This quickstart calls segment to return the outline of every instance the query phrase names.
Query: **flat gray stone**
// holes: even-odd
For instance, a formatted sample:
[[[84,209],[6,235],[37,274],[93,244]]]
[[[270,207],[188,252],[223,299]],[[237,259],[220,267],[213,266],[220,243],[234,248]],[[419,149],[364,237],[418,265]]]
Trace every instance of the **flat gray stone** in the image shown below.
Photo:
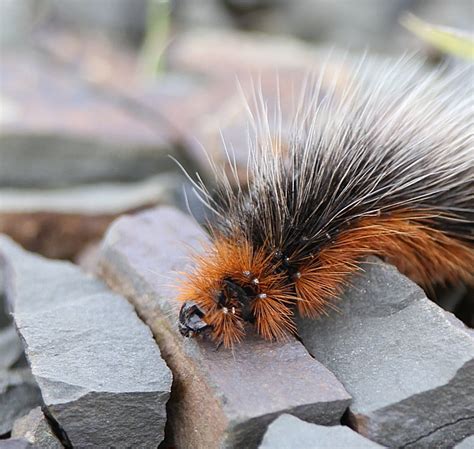
[[[55,18],[58,28],[66,27],[75,30],[80,30],[85,34],[95,35],[97,40],[101,41],[105,37],[113,42],[119,42],[130,47],[138,42],[146,31],[147,15],[147,0],[136,0],[131,3],[127,0],[115,0],[111,3],[103,2],[97,2],[93,0],[52,0],[48,9],[48,14]],[[108,64],[107,60],[101,64]]]
[[[211,342],[183,338],[177,330],[177,318],[180,305],[176,299],[177,292],[173,285],[176,281],[176,271],[186,269],[189,247],[198,248],[205,236],[204,231],[188,216],[172,208],[161,207],[130,216],[120,217],[110,228],[103,243],[99,260],[99,271],[108,284],[129,298],[142,318],[148,323],[161,347],[163,356],[173,371],[175,386],[168,408],[170,434],[174,439],[170,444],[182,448],[256,448],[268,424],[281,413],[290,412],[299,417],[323,424],[337,424],[351,399],[332,373],[311,357],[302,345],[293,338],[286,342],[270,343],[251,335],[232,351],[223,349],[217,351]]]
[[[317,321],[299,319],[298,330],[304,344],[313,355],[335,373],[353,397],[349,417],[357,431],[373,440],[390,447],[419,448],[447,448],[474,432],[474,340],[463,324],[427,299],[422,290],[392,267],[375,258],[370,258],[364,266],[365,273],[355,276],[351,286],[337,303],[339,310]]]
[[[4,52],[0,69],[2,110],[0,116],[0,186],[33,187],[56,187],[100,181],[133,181],[165,171],[176,169],[176,164],[167,156],[176,152],[169,132],[155,118],[150,118],[124,106],[119,98],[99,93],[89,86],[74,73],[50,62],[41,54],[32,53]]]
[[[59,188],[0,188],[0,233],[5,233],[30,251],[37,252],[50,258],[73,259],[87,243],[100,240],[110,223],[121,214],[160,204],[172,202],[178,190],[179,176],[171,173],[157,175],[137,182],[107,182]]]
[[[41,396],[40,391],[29,369],[27,368],[19,368],[8,370],[0,370],[0,435],[10,432],[16,419],[27,414],[33,408],[41,404]]]
[[[54,434],[49,425],[40,407],[37,407],[15,422],[12,431],[12,438],[23,438],[32,444],[44,449],[62,449],[63,446]]]
[[[0,237],[0,253],[6,264],[5,271],[6,293],[12,306],[15,323],[23,341],[32,372],[40,388],[48,414],[66,433],[73,446],[82,448],[103,447],[129,448],[156,448],[163,438],[166,415],[166,403],[169,397],[171,385],[171,374],[163,360],[150,331],[136,315],[130,304],[122,297],[113,293],[101,282],[83,273],[78,267],[66,262],[52,261],[26,252],[6,237]]]
[[[474,435],[465,439],[454,447],[454,449],[474,449]]]
[[[0,440],[0,449],[40,449],[35,447],[25,439],[21,438],[11,438],[13,439]]]
[[[165,200],[169,200],[179,181],[175,174],[169,173],[155,176],[136,182],[112,182],[51,189],[32,189],[4,188],[0,189],[1,196],[0,213],[36,213],[47,212],[65,214],[96,215],[109,215],[113,216],[143,207],[153,205]]]
[[[352,449],[380,449],[384,447],[365,438],[348,427],[342,426],[332,426],[328,427],[310,423],[303,421],[291,415],[284,414],[271,423],[265,434],[259,449]]]

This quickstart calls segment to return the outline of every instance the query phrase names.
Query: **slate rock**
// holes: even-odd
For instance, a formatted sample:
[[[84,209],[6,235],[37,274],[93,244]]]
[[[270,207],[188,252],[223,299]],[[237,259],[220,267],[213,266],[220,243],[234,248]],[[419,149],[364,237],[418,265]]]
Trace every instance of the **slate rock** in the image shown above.
[[[101,282],[85,274],[77,267],[67,262],[53,261],[26,252],[6,237],[0,237],[0,254],[5,262],[5,277],[7,297],[12,306],[15,324],[24,342],[26,354],[34,376],[40,388],[48,416],[59,424],[74,447],[156,448],[163,438],[166,415],[165,409],[171,386],[171,375],[149,330],[136,315],[131,305],[122,297],[113,293]]]
[[[92,0],[52,0],[48,7],[48,12],[55,20],[58,27],[66,27],[79,30],[84,34],[93,34],[98,40],[103,35],[113,41],[120,41],[129,45],[141,42],[146,30],[148,6],[146,0],[136,0],[131,3],[127,0],[107,0],[99,2]]]
[[[375,258],[370,258],[364,266],[365,273],[353,277],[352,285],[337,303],[339,310],[317,321],[299,319],[298,330],[304,345],[313,355],[335,373],[353,397],[349,415],[351,425],[362,435],[390,447],[417,448],[447,448],[474,432],[474,339],[462,323],[427,299],[422,290],[392,267]]]
[[[19,337],[13,325],[0,329],[0,370],[9,368],[13,366],[21,357],[23,353],[23,348]]]
[[[12,438],[23,438],[32,444],[44,449],[61,449],[63,446],[54,434],[47,421],[40,407],[37,407],[15,422],[12,431]]]
[[[25,439],[21,438],[10,438],[12,439],[0,440],[0,449],[41,449],[34,446]]]
[[[310,356],[301,344],[294,339],[277,343],[266,342],[252,334],[240,345],[231,350],[215,350],[215,345],[210,342],[183,338],[177,330],[177,315],[180,304],[176,301],[176,270],[184,270],[188,262],[188,251],[191,247],[198,249],[205,238],[203,230],[188,216],[169,207],[160,207],[131,216],[120,217],[110,228],[103,242],[99,262],[99,272],[111,287],[123,293],[134,305],[140,316],[151,328],[174,375],[173,393],[168,406],[169,415],[168,430],[173,439],[169,444],[182,448],[257,448],[267,424],[281,413],[288,412],[305,419],[323,424],[337,424],[351,400],[349,396],[330,372]]]
[[[120,214],[159,204],[172,202],[176,191],[179,177],[171,174],[162,174],[137,182],[121,183],[115,182],[92,184],[51,189],[0,188],[0,233],[5,233],[30,251],[38,252],[50,258],[72,259],[90,242],[100,239],[110,223]]]
[[[41,404],[41,396],[40,391],[29,369],[30,368],[17,368],[9,370],[4,369],[0,370],[0,435],[10,432],[16,419],[26,414],[35,407]]]
[[[146,114],[140,114],[124,105],[119,98],[97,92],[77,76],[75,71],[69,71],[64,67],[47,61],[43,54],[4,52],[0,69],[2,108],[0,119],[0,186],[31,187],[60,187],[99,181],[134,181],[171,169],[176,169],[176,165],[168,156],[176,153],[172,138],[164,126],[158,126],[156,118],[146,119]]]
[[[455,446],[454,449],[474,449],[474,435],[465,439]]]
[[[268,428],[259,449],[357,449],[380,449],[384,447],[363,437],[349,428],[344,426],[323,426],[306,422],[299,419],[291,415],[283,414],[274,421]]]

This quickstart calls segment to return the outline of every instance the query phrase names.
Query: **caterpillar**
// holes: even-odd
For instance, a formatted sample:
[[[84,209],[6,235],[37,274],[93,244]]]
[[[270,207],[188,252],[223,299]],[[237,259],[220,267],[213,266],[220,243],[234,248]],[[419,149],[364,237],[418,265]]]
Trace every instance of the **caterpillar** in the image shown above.
[[[231,347],[241,341],[251,324],[264,339],[278,340],[296,332],[294,313],[314,318],[326,313],[350,282],[350,277],[357,271],[364,256],[376,255],[393,264],[420,285],[427,287],[436,283],[474,283],[474,147],[473,143],[474,81],[472,66],[447,71],[443,68],[428,70],[411,56],[395,61],[387,61],[374,67],[362,59],[345,80],[343,89],[338,74],[329,86],[324,86],[323,73],[305,83],[292,121],[290,138],[285,142],[281,134],[281,112],[273,116],[278,132],[270,132],[271,115],[261,93],[253,93],[253,109],[248,107],[254,132],[250,133],[247,181],[239,183],[235,162],[228,173],[211,161],[215,178],[212,189],[199,178],[194,183],[196,193],[213,215],[208,225],[210,241],[203,252],[194,256],[194,268],[181,279],[179,298],[183,302],[179,314],[179,328],[183,336],[209,334],[216,343]]]

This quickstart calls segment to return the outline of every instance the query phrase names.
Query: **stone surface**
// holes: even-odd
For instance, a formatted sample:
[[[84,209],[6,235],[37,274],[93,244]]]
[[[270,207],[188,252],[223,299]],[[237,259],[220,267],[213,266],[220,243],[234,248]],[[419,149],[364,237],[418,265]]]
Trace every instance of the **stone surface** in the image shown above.
[[[365,274],[354,277],[352,285],[337,303],[339,310],[318,321],[300,320],[298,326],[299,333],[306,348],[319,360],[335,373],[353,397],[349,416],[351,424],[362,434],[388,447],[419,448],[447,448],[474,432],[474,338],[462,323],[427,299],[421,289],[393,268],[372,257],[364,266]]]
[[[142,181],[129,183],[104,183],[54,189],[28,189],[0,188],[0,233],[5,233],[30,251],[38,252],[50,258],[71,259],[90,242],[99,240],[110,223],[120,214],[158,204],[171,202],[178,188],[180,177],[170,174],[162,174]]]
[[[137,43],[145,32],[147,20],[147,4],[146,0],[134,0],[132,3],[127,0],[102,0],[99,2],[92,0],[52,0],[49,5],[49,13],[54,19],[57,24],[77,30],[82,30],[83,34],[106,35],[112,40],[117,41],[125,41]]]
[[[13,439],[0,440],[0,449],[39,449],[34,446],[25,439],[21,438],[11,438]]]
[[[24,360],[23,348],[19,337],[11,321],[4,293],[2,270],[0,268],[0,436],[10,431],[13,425],[15,419],[24,415],[32,408],[40,404],[41,398],[39,390]]]
[[[80,252],[74,260],[74,264],[75,263],[80,266],[83,271],[87,273],[95,273],[97,269],[97,265],[99,260],[100,245],[100,241],[96,241],[89,244]]]
[[[89,242],[99,239],[116,216],[104,215],[86,216],[78,214],[64,214],[45,212],[38,213],[12,214],[8,213],[0,215],[0,232],[8,235],[27,249],[51,258],[66,259],[73,259]]]
[[[64,67],[46,62],[43,55],[34,53],[22,55],[6,53],[2,57],[2,64],[0,68],[2,109],[0,115],[1,130],[0,135],[0,186],[43,187],[53,187],[99,181],[128,181],[141,179],[176,167],[168,154],[176,154],[171,137],[155,117],[147,117],[122,104],[122,100],[111,95],[105,94],[91,88],[73,72],[68,72]]]
[[[232,351],[223,349],[217,351],[211,342],[182,338],[177,329],[177,314],[179,306],[176,300],[177,290],[172,286],[177,282],[175,270],[185,270],[189,247],[198,248],[205,236],[203,231],[187,216],[172,208],[162,207],[118,219],[110,228],[103,243],[99,263],[100,274],[112,288],[118,290],[130,299],[139,314],[151,328],[161,348],[163,356],[174,373],[173,393],[169,405],[169,434],[175,438],[170,444],[181,448],[257,448],[266,426],[282,412],[290,412],[304,419],[324,424],[337,424],[351,399],[334,376],[308,354],[300,343],[292,339],[286,342],[268,343],[252,335]]]
[[[103,183],[56,189],[20,189],[6,188],[0,189],[0,232],[8,235],[27,249],[52,258],[71,259],[89,243],[100,239],[110,223],[120,214],[154,205],[173,202],[180,185],[180,177],[170,174],[162,174],[142,181],[130,183]]]
[[[384,447],[363,437],[349,428],[344,426],[334,426],[328,427],[309,423],[301,420],[291,415],[285,414],[275,420],[268,428],[259,449],[339,449],[380,449]]]
[[[160,201],[168,200],[179,182],[175,174],[163,174],[132,183],[107,183],[91,184],[58,189],[19,189],[7,188],[1,189],[0,213],[37,213],[41,212],[64,213],[87,215],[116,215],[148,205],[155,204]]]
[[[21,342],[17,333],[13,325],[10,325],[0,330],[0,370],[9,368],[13,366],[20,358],[23,352],[23,348]]]
[[[37,406],[41,403],[41,397],[40,392],[30,371],[27,367],[8,370],[4,369],[0,370],[0,435],[6,434],[7,432],[11,431],[14,421],[18,418],[26,414],[33,408]]]
[[[454,449],[474,449],[474,435],[465,439],[454,447]]]
[[[17,420],[14,424],[12,431],[12,438],[23,438],[32,444],[44,449],[61,449],[63,446],[54,434],[51,429],[40,407],[37,407],[32,410],[25,416]]]
[[[5,264],[5,278],[7,297],[12,306],[15,324],[25,345],[25,349],[33,374],[39,385],[48,415],[63,429],[74,447],[156,448],[162,439],[166,417],[165,407],[170,393],[171,375],[148,328],[139,320],[130,304],[122,297],[113,293],[101,282],[85,274],[77,267],[67,262],[51,261],[24,251],[6,237],[0,237],[0,254]]]

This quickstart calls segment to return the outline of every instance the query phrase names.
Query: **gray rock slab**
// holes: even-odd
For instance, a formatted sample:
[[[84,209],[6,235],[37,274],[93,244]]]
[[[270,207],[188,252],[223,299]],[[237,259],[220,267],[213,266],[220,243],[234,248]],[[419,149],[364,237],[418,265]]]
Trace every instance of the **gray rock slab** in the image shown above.
[[[53,0],[50,5],[49,13],[57,22],[59,27],[65,27],[82,30],[84,34],[98,34],[97,36],[107,36],[109,40],[125,43],[131,46],[146,32],[147,4],[146,0],[137,0],[131,3],[127,0],[116,0],[111,4],[92,0],[78,1],[80,2],[65,0]],[[107,66],[108,61],[102,61]],[[100,41],[100,37],[95,38]]]
[[[173,201],[177,191],[180,177],[171,173],[164,173],[136,182],[107,182],[59,188],[0,188],[0,232],[8,235],[28,250],[39,253],[51,258],[72,259],[89,242],[100,240],[108,225],[120,214],[138,210],[158,204],[168,204]]]
[[[63,446],[54,434],[40,407],[37,407],[15,422],[12,431],[12,438],[23,438],[32,444],[44,449],[61,449]]]
[[[10,325],[0,330],[0,369],[7,369],[13,366],[21,357],[23,353],[23,348],[19,337],[13,325]]]
[[[0,370],[0,435],[10,432],[16,419],[26,414],[35,407],[41,404],[41,396],[40,391],[28,367],[8,370]]]
[[[39,449],[34,446],[25,439],[21,438],[10,438],[12,439],[0,440],[0,449]]]
[[[0,69],[1,85],[2,113],[0,117],[0,186],[30,187],[35,186],[54,187],[100,181],[131,181],[172,169],[176,169],[176,165],[167,155],[176,153],[172,138],[164,127],[155,123],[123,105],[118,98],[98,93],[79,78],[77,74],[47,61],[41,54],[4,52]]]
[[[182,338],[177,329],[177,315],[180,305],[176,299],[176,271],[186,269],[190,247],[198,248],[205,237],[204,231],[188,216],[172,208],[161,207],[130,216],[120,217],[110,228],[102,245],[99,261],[99,272],[111,287],[121,292],[131,300],[140,316],[148,323],[160,345],[164,357],[174,374],[174,387],[168,408],[170,434],[175,439],[171,444],[181,448],[257,448],[266,427],[275,417],[284,412],[290,412],[304,419],[325,424],[337,424],[351,399],[332,373],[311,357],[302,345],[293,338],[286,342],[270,343],[251,335],[232,351],[223,349],[217,351],[211,342]]]
[[[0,188],[1,199],[0,206],[0,213],[29,213],[50,212],[86,215],[116,215],[145,206],[149,206],[170,199],[180,180],[175,174],[168,173],[155,176],[139,181],[126,183],[115,182],[104,182],[96,184],[90,184],[53,189]]]
[[[465,439],[454,447],[454,449],[474,449],[474,436],[471,436]]]
[[[364,266],[365,273],[355,276],[351,286],[337,303],[338,310],[317,321],[300,319],[298,325],[299,333],[306,348],[319,360],[335,373],[353,397],[349,415],[353,426],[362,434],[373,440],[390,447],[417,448],[447,448],[474,432],[474,340],[463,324],[429,300],[420,288],[392,267],[375,258],[370,258]]]
[[[380,449],[384,447],[376,443],[365,438],[348,427],[342,426],[323,426],[306,422],[299,419],[291,415],[283,414],[270,424],[258,449]]]
[[[0,237],[0,255],[4,260],[7,297],[12,305],[15,324],[21,336],[33,374],[40,388],[48,414],[65,432],[74,447],[155,448],[162,441],[166,416],[166,405],[171,387],[171,373],[160,356],[160,352],[149,329],[136,315],[131,305],[122,297],[113,293],[101,282],[83,273],[78,267],[66,262],[51,261],[23,250],[6,237]]]

